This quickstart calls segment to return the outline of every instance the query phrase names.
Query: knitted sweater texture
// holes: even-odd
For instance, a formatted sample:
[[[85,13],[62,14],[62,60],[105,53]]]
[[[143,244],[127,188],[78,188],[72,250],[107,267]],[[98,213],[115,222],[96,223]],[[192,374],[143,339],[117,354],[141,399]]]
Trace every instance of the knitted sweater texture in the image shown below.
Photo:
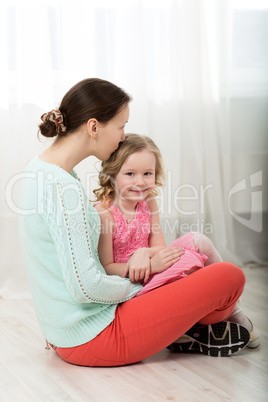
[[[107,275],[99,260],[98,253],[98,243],[100,231],[100,220],[97,212],[90,203],[81,182],[74,170],[70,174],[59,167],[45,162],[36,157],[26,168],[21,183],[19,227],[21,243],[33,298],[36,315],[41,329],[46,339],[51,343],[59,347],[73,347],[90,341],[113,321],[117,305],[135,296],[143,287],[139,284],[134,284],[129,280],[115,275],[111,276]]]

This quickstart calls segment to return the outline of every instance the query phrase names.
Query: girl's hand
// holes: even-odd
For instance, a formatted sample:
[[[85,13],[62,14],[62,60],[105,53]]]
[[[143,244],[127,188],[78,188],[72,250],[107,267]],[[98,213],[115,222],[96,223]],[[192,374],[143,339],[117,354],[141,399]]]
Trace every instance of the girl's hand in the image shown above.
[[[180,256],[184,254],[184,249],[179,248],[175,247],[166,247],[168,248],[163,248],[160,250],[152,257],[151,262],[151,274],[158,273],[156,272],[161,272],[168,268],[172,265],[177,262]]]
[[[136,282],[144,280],[144,282],[146,282],[150,276],[151,270],[150,249],[146,248],[141,248],[137,250],[136,250],[134,254],[131,256],[126,265],[126,267],[122,276],[123,278],[129,276],[130,281],[132,282]]]

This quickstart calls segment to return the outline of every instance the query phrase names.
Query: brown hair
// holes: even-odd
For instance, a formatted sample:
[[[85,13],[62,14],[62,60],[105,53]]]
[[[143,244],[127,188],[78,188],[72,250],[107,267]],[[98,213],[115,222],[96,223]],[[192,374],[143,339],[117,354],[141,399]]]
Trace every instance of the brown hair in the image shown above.
[[[46,137],[62,136],[75,130],[90,119],[94,118],[101,123],[106,123],[116,116],[121,109],[131,101],[131,97],[125,91],[108,81],[97,78],[89,78],[81,81],[72,87],[64,96],[58,109],[61,113],[63,117],[63,124],[66,128],[67,131],[59,132],[54,122],[48,119],[42,122],[39,126],[40,133]]]
[[[161,154],[159,149],[150,137],[136,134],[126,134],[125,141],[121,142],[117,150],[113,152],[108,160],[101,163],[101,169],[99,173],[99,183],[101,187],[93,191],[97,199],[103,203],[104,207],[108,208],[109,203],[114,200],[115,193],[115,189],[113,184],[114,180],[127,158],[134,153],[141,151],[145,149],[151,152],[155,155],[156,162],[155,171],[155,187],[161,187],[164,183],[164,172]],[[157,190],[153,189],[152,195],[157,195]]]

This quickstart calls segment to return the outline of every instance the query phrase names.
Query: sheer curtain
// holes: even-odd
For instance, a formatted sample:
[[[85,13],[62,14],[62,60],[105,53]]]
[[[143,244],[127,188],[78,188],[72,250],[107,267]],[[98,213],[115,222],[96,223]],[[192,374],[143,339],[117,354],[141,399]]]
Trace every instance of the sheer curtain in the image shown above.
[[[232,6],[230,1],[190,0],[113,0],[79,0],[75,2],[67,0],[24,0],[2,0],[0,7],[1,84],[0,107],[1,192],[0,207],[0,246],[1,262],[0,295],[6,298],[29,297],[29,291],[18,238],[17,223],[17,204],[20,176],[26,164],[45,147],[49,145],[49,141],[38,142],[36,135],[41,114],[58,106],[62,96],[73,84],[87,77],[98,77],[112,81],[126,90],[133,96],[130,120],[125,132],[135,132],[151,136],[161,149],[166,167],[166,186],[158,198],[163,228],[168,243],[188,230],[202,231],[210,237],[225,259],[239,263],[239,258],[235,255],[233,221],[228,202],[228,194],[232,186],[231,173],[230,96],[232,88],[231,65]],[[96,181],[95,161],[86,160],[77,169],[90,197]]]

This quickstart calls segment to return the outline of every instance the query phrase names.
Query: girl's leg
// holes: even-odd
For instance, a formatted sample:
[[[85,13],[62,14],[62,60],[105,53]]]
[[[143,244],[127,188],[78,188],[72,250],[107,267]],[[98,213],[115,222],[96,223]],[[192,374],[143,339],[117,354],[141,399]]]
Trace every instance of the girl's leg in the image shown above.
[[[219,262],[222,262],[222,259],[220,255],[209,238],[201,233],[195,232],[190,232],[180,237],[173,242],[170,247],[179,247],[194,251],[207,256],[207,259],[204,265],[208,265]]]
[[[197,232],[193,232],[193,238],[194,246],[198,248],[198,252],[206,255],[207,256],[207,260],[204,265],[208,265],[213,264],[218,262],[222,262],[222,259],[220,255],[209,238],[206,236],[202,234]]]
[[[185,234],[176,239],[170,246],[171,247],[178,247],[183,248],[189,250],[191,250],[195,252],[199,252],[198,248],[194,243],[194,233],[196,232],[189,232]]]
[[[129,364],[145,359],[165,348],[176,340],[197,322],[205,324],[220,322],[230,315],[244,288],[245,278],[242,270],[229,263],[220,263],[205,267],[186,278],[158,288],[140,297],[134,298],[118,306],[114,321],[93,340],[83,345],[72,348],[56,348],[57,353],[66,361],[75,364],[89,366],[113,366]]]

